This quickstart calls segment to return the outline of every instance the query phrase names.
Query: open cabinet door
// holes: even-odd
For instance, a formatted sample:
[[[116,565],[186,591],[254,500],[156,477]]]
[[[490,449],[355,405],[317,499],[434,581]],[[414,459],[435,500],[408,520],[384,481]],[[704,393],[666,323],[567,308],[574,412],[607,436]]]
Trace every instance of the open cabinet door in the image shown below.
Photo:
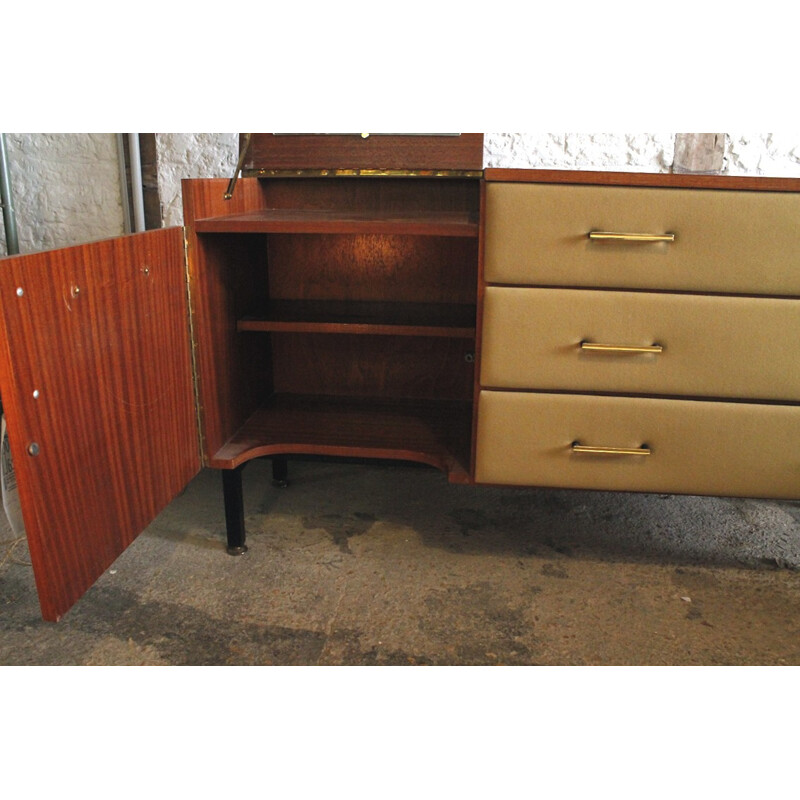
[[[10,446],[42,614],[46,620],[58,620],[200,469],[199,437],[192,376],[192,361],[182,228],[169,228],[53,251],[0,260],[0,392],[8,424]]]

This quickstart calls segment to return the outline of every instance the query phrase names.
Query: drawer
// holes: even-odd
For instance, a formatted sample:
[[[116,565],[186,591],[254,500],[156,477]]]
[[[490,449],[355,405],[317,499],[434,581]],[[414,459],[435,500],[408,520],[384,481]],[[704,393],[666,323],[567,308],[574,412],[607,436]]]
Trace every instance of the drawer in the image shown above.
[[[483,391],[479,399],[475,482],[492,484],[793,499],[800,497],[800,407],[721,402]],[[573,443],[586,447],[629,449],[633,454],[574,452]],[[650,455],[638,454],[644,445],[650,449]]]
[[[490,283],[557,286],[656,289],[795,296],[800,293],[800,195],[793,193],[538,184],[487,183],[484,279]],[[588,233],[594,231],[675,235],[672,242],[589,240]]]
[[[532,288],[487,287],[484,300],[481,357],[481,386],[499,388],[609,392],[800,401],[800,300],[636,292]],[[631,352],[589,348],[594,344],[631,347]],[[646,348],[655,345],[662,347],[662,352],[639,352],[634,348]]]

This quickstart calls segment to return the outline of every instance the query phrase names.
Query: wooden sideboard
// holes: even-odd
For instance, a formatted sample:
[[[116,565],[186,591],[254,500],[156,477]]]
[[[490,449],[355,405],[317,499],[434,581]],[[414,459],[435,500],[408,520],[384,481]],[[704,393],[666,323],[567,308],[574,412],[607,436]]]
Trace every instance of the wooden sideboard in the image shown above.
[[[240,470],[254,457],[272,457],[277,480],[285,479],[287,455],[303,454],[416,461],[439,468],[455,483],[800,498],[800,375],[797,367],[800,315],[800,180],[517,170],[431,170],[428,165],[410,175],[278,170],[240,179],[228,200],[225,179],[184,180],[184,226],[54,251],[6,258],[0,270],[0,386],[43,618],[58,620],[168,502],[205,466],[222,471],[230,553],[245,550]]]

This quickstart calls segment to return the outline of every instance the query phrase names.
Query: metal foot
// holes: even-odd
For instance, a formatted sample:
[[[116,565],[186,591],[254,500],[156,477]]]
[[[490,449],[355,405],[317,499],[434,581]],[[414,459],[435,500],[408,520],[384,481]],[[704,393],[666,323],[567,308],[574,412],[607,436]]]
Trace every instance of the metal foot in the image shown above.
[[[277,456],[272,458],[273,486],[280,488],[285,488],[289,486],[288,473],[288,459],[284,456]]]

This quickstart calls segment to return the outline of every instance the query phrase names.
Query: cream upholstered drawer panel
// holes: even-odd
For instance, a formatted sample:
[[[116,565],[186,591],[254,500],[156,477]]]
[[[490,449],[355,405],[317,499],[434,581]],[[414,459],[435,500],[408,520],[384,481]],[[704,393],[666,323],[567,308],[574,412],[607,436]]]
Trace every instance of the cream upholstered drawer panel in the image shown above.
[[[484,299],[481,358],[481,386],[499,388],[586,391],[800,401],[800,301],[792,299],[682,295],[662,293],[498,287],[487,287]],[[602,347],[621,347],[622,351]]]
[[[475,481],[479,483],[550,487],[797,499],[800,495],[800,406],[620,397],[483,391],[479,399]],[[630,450],[630,454],[578,452],[576,447]]]
[[[680,290],[773,295],[800,295],[800,195],[791,193],[606,186],[488,182],[486,187],[485,282],[506,284]],[[626,241],[587,238],[590,232],[632,233],[650,235],[674,234],[674,242]]]

